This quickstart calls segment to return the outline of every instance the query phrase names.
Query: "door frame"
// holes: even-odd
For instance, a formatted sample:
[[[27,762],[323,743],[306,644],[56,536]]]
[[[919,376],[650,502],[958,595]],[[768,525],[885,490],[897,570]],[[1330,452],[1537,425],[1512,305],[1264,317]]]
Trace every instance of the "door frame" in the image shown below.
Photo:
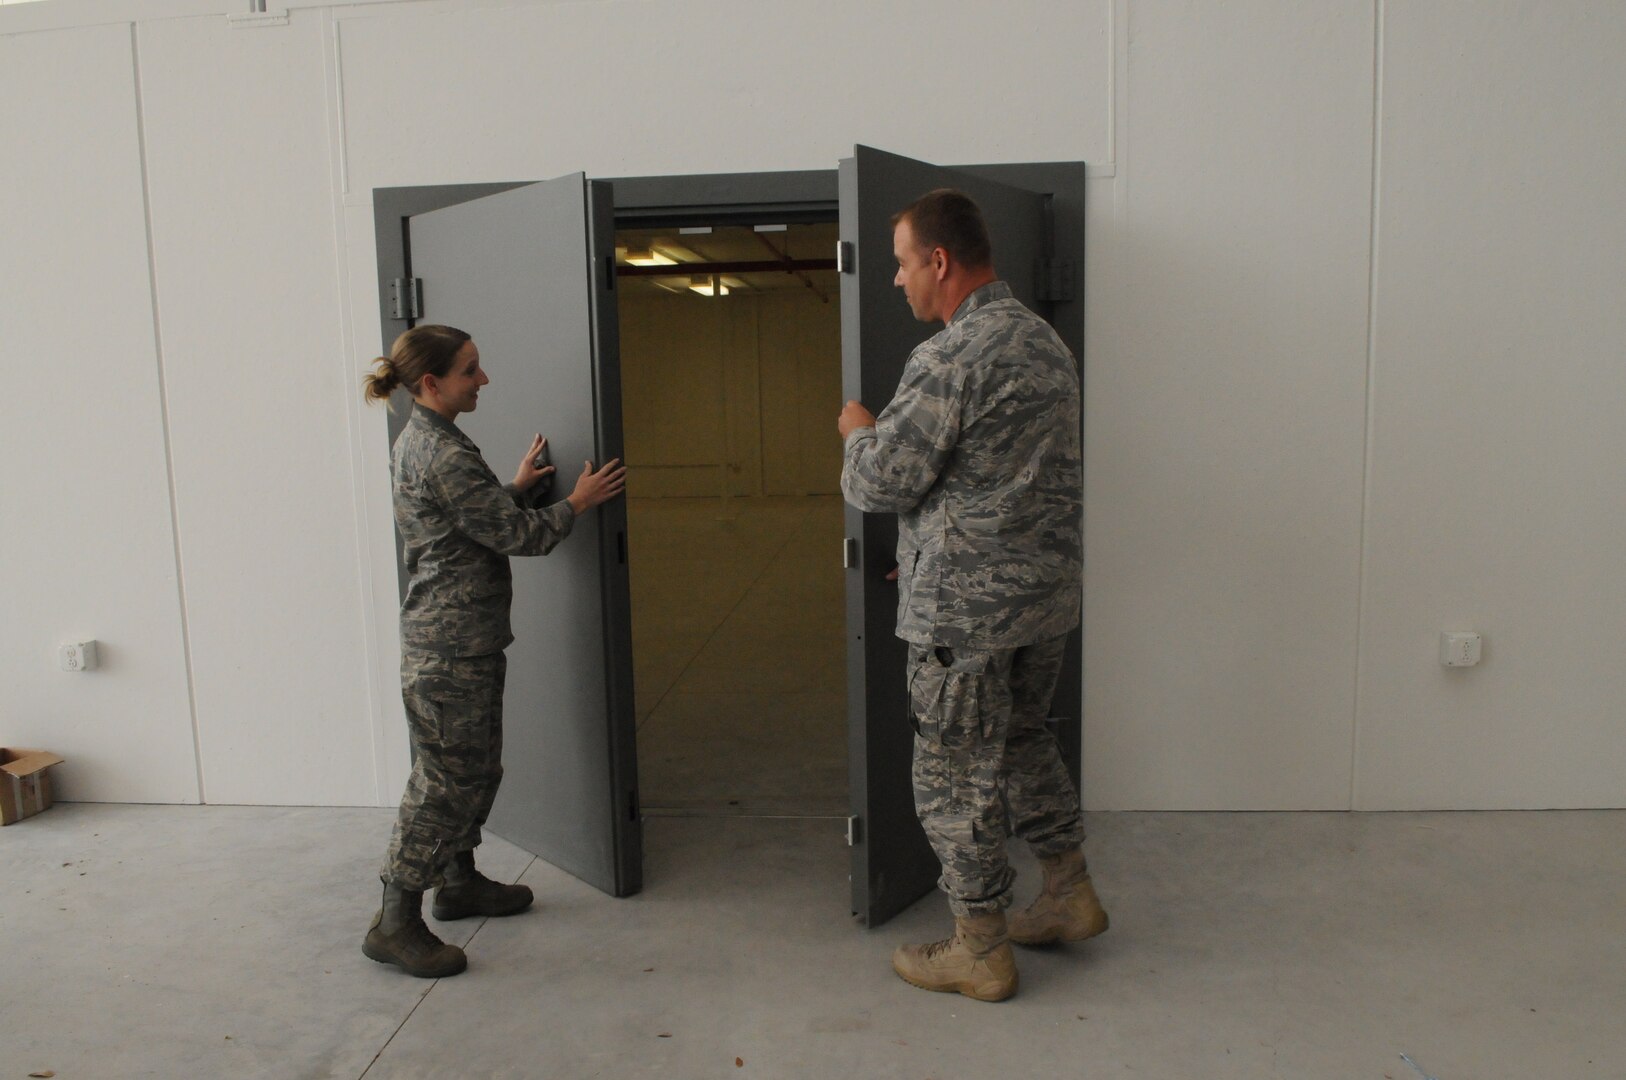
[[[838,169],[625,177],[593,181],[613,186],[615,228],[632,227],[649,218],[672,223],[719,224],[731,218],[773,216],[789,221],[826,219],[839,212]],[[1040,163],[945,165],[951,169],[1049,195],[1053,260],[1069,262],[1073,270],[1071,299],[1052,303],[1044,314],[1079,361],[1081,380],[1086,368],[1084,325],[1085,299],[1085,206],[1087,165],[1081,161]],[[525,181],[374,188],[373,200],[382,355],[412,322],[392,315],[389,298],[392,280],[410,277],[409,221],[410,217],[535,182]],[[1081,790],[1082,716],[1082,628],[1073,631],[1051,710],[1063,760],[1077,790]],[[389,409],[389,439],[392,444],[405,422],[407,409]],[[871,711],[876,691],[866,686],[865,711]],[[397,550],[398,575],[405,577]]]
[[[734,215],[785,214],[790,221],[836,213],[838,205],[837,169],[605,178],[613,187],[617,228],[635,225],[640,219],[655,217],[675,221],[690,217],[699,225]],[[1073,301],[1053,304],[1049,320],[1083,366],[1084,362],[1084,246],[1086,165],[1081,162],[949,166],[945,167],[1051,195],[1056,259],[1070,260],[1075,269]],[[388,299],[392,280],[409,276],[408,220],[413,216],[535,182],[533,180],[488,183],[386,187],[372,190],[382,355],[386,354],[395,337],[411,325],[411,320],[394,318]],[[402,424],[392,412],[390,437],[392,443]]]

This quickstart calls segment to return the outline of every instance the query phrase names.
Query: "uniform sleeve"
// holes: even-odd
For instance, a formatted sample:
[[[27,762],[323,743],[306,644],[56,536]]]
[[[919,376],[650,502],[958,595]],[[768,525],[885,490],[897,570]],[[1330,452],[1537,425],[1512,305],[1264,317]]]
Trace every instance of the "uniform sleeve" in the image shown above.
[[[880,414],[874,427],[857,428],[846,437],[841,485],[846,501],[866,512],[905,512],[915,507],[935,483],[952,454],[959,437],[961,380],[935,349],[920,348],[910,358],[894,398]]]
[[[479,455],[454,445],[437,454],[429,483],[455,528],[479,544],[503,555],[544,555],[553,549],[572,529],[576,515],[566,499],[537,510],[520,505],[524,497],[499,483]]]

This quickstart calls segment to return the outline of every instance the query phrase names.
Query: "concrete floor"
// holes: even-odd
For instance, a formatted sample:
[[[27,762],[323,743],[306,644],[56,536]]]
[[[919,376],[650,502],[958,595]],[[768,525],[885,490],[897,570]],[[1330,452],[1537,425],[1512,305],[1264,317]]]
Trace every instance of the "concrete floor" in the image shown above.
[[[634,666],[641,804],[647,808],[844,816],[847,811],[846,682],[844,573],[839,560],[844,515],[839,495],[717,499],[632,499],[628,504]]]
[[[0,1080],[53,1069],[57,1077],[561,1077],[985,1078],[989,1077],[1414,1078],[1402,1051],[1438,1079],[1626,1077],[1626,850],[1623,812],[1427,814],[1109,814],[1090,817],[1092,866],[1114,922],[1109,934],[1082,946],[1019,952],[1022,992],[998,1006],[915,990],[891,975],[887,957],[896,942],[935,936],[948,922],[936,895],[876,931],[856,927],[847,913],[846,853],[838,826],[821,820],[661,817],[648,821],[645,892],[616,901],[494,839],[481,852],[488,871],[537,890],[538,907],[520,917],[440,926],[471,953],[469,972],[437,983],[414,980],[364,958],[358,946],[378,896],[372,871],[390,826],[390,810],[66,804],[0,832],[0,934],[7,978],[0,980]],[[1037,877],[1026,860],[1018,890],[1025,898]]]
[[[1092,868],[1114,926],[1084,946],[1019,952],[1022,992],[998,1006],[921,992],[894,977],[888,958],[897,942],[944,937],[950,920],[935,894],[875,931],[848,915],[839,500],[834,498],[652,501],[632,509],[634,636],[646,853],[642,894],[616,901],[496,838],[482,847],[481,864],[493,877],[530,884],[539,905],[519,917],[438,927],[471,954],[468,973],[436,983],[413,980],[360,954],[393,810],[63,805],[0,832],[0,1080],[53,1070],[57,1078],[199,1077],[834,1078],[1146,1077],[1416,1080],[1403,1052],[1438,1079],[1626,1077],[1626,844],[1626,812],[1462,814],[1109,814],[1090,817]],[[1030,897],[1038,874],[1023,856],[1018,896]]]

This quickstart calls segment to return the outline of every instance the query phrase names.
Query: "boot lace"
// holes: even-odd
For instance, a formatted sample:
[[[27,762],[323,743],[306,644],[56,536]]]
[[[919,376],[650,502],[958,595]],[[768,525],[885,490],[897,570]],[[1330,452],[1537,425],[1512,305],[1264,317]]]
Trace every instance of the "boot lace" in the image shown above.
[[[402,943],[406,951],[422,955],[433,953],[444,946],[444,942],[434,935],[425,922],[420,919],[414,921],[403,927],[401,932],[404,939]]]

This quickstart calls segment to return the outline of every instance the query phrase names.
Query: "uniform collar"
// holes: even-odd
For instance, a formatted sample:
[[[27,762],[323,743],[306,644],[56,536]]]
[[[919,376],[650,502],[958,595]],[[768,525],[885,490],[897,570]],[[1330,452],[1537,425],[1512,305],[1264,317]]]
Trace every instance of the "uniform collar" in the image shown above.
[[[414,401],[412,409],[412,417],[433,428],[437,428],[461,442],[472,444],[468,436],[452,421],[447,419],[438,413]]]
[[[997,279],[979,287],[968,294],[955,311],[949,321],[949,326],[976,309],[996,300],[1009,299],[1013,296],[1010,286],[1002,280]]]

